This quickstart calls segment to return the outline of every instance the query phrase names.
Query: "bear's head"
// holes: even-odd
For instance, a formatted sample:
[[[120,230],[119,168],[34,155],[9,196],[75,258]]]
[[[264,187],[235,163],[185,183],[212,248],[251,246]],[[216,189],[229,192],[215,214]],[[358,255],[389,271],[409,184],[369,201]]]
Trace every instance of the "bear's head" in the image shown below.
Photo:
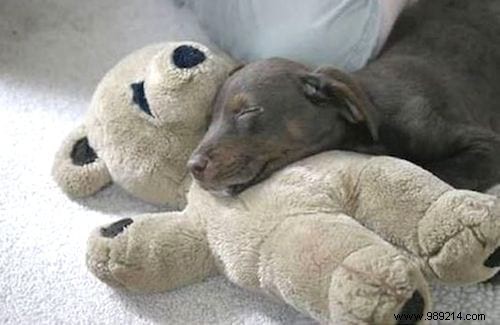
[[[129,55],[107,73],[98,86],[94,94],[83,124],[76,128],[66,139],[56,156],[53,171],[54,179],[69,196],[84,197],[92,195],[111,182],[118,184],[133,195],[151,203],[166,204],[179,208],[185,205],[185,195],[191,180],[186,168],[186,164],[190,154],[200,140],[207,126],[212,101],[217,91],[236,64],[230,57],[219,51],[194,42],[171,42],[146,47]]]

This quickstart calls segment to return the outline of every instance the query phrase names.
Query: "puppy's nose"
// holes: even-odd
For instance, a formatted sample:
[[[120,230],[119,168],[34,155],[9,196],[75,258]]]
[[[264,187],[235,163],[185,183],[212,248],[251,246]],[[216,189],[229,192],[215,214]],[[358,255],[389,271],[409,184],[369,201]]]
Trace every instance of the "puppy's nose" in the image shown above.
[[[199,180],[203,179],[203,174],[207,167],[208,163],[208,158],[204,155],[195,155],[188,161],[187,166],[190,171],[195,178]]]

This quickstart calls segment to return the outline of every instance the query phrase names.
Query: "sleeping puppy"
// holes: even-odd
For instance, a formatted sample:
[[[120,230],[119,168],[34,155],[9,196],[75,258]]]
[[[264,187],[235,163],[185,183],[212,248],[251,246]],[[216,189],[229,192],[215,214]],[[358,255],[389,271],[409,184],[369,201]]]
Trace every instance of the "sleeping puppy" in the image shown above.
[[[333,149],[352,150],[364,153],[390,155],[406,159],[422,166],[457,188],[484,190],[500,181],[500,2],[493,0],[474,1],[462,0],[421,0],[419,4],[403,13],[379,58],[352,75],[327,66],[314,70],[297,62],[276,58],[256,62],[242,67],[231,75],[220,90],[214,103],[212,120],[209,129],[188,163],[188,167],[202,187],[216,193],[235,194],[264,179],[276,170],[294,161],[319,152]]]

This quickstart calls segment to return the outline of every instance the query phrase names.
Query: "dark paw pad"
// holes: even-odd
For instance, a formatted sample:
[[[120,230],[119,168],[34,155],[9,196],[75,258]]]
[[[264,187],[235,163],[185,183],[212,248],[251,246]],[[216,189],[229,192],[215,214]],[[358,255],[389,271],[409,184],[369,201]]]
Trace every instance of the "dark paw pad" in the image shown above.
[[[496,286],[500,285],[500,272],[499,272],[494,275],[494,276],[490,278],[483,282],[486,283],[490,283]]]
[[[494,251],[484,263],[485,266],[488,267],[499,267],[500,265],[500,247]]]
[[[415,290],[411,298],[404,305],[399,313],[401,315],[407,315],[408,317],[412,317],[409,315],[419,315],[424,313],[425,307],[425,301],[423,297],[418,290]],[[396,324],[416,324],[418,321],[407,319],[409,320],[401,320]]]
[[[126,218],[113,223],[107,227],[104,227],[100,229],[100,233],[103,237],[112,238],[123,232],[123,230],[131,224],[133,223],[133,220],[129,218]]]

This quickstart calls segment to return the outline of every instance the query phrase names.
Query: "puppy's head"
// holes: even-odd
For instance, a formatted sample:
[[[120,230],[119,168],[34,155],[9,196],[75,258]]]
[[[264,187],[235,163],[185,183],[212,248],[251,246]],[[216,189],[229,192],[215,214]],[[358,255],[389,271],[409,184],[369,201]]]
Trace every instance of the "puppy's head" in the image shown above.
[[[275,58],[260,61],[241,67],[232,73],[220,90],[215,100],[211,123],[206,134],[189,160],[188,167],[195,178],[203,188],[216,193],[235,194],[264,179],[276,170],[298,159],[329,149],[342,149],[354,130],[365,129],[371,137],[377,138],[376,123],[366,100],[349,76],[332,68],[322,68],[312,71],[306,66],[284,59]]]

